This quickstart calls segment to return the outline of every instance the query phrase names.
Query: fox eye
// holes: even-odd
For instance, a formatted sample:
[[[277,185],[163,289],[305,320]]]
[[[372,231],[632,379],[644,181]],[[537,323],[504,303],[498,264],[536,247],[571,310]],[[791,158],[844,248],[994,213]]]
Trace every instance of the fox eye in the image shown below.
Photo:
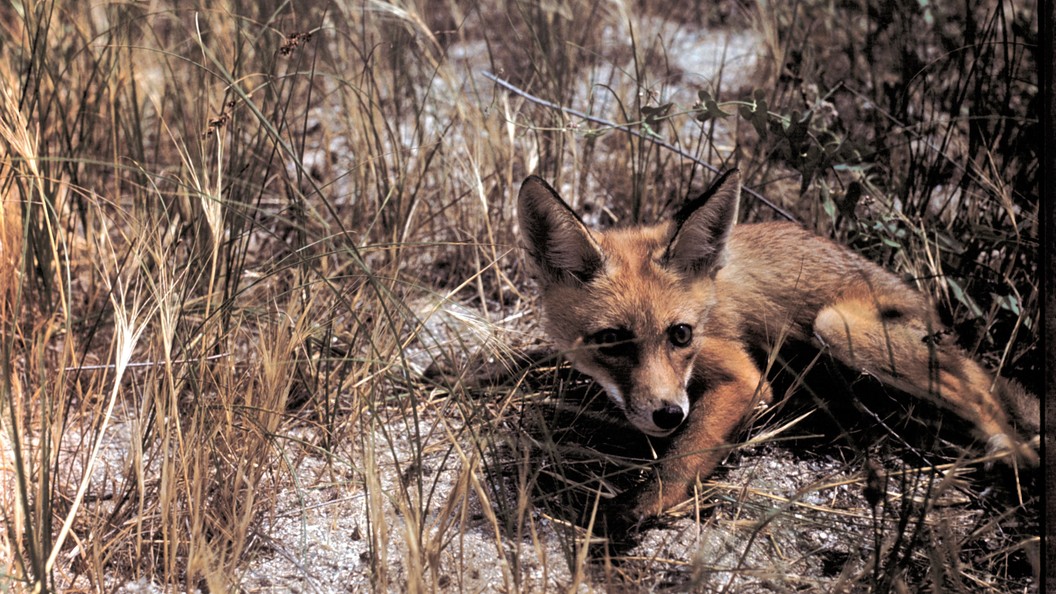
[[[687,347],[691,342],[693,337],[692,328],[690,325],[682,323],[673,325],[668,330],[669,340],[677,347]]]
[[[633,342],[634,338],[633,333],[629,330],[621,328],[604,329],[587,337],[587,341],[592,344],[597,346],[599,351],[604,355],[616,357],[626,356],[632,353],[634,348]]]

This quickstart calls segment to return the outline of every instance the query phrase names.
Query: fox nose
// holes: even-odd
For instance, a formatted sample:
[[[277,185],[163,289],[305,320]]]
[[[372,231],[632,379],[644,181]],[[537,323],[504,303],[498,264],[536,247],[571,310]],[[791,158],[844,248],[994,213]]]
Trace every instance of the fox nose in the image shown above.
[[[669,404],[665,404],[664,406],[653,411],[652,416],[653,421],[656,426],[663,430],[672,430],[679,426],[683,419],[684,415],[682,408],[678,406]]]

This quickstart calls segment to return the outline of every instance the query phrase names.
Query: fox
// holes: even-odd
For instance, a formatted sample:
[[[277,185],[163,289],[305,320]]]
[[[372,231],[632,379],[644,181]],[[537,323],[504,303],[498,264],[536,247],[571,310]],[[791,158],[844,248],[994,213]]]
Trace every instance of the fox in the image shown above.
[[[890,271],[839,244],[788,221],[736,224],[741,188],[738,170],[725,171],[701,196],[686,203],[671,219],[657,223],[600,230],[589,228],[551,186],[539,176],[528,176],[518,190],[517,215],[522,244],[539,291],[543,328],[572,367],[593,378],[630,424],[646,435],[670,439],[667,454],[660,462],[655,479],[635,491],[625,509],[635,521],[654,517],[688,499],[696,482],[714,471],[756,409],[773,401],[772,388],[750,349],[775,349],[778,337],[815,345],[849,368],[874,377],[908,395],[929,400],[969,421],[990,451],[1015,465],[1038,465],[1037,445],[1020,438],[994,388],[995,378],[950,339],[931,300]]]

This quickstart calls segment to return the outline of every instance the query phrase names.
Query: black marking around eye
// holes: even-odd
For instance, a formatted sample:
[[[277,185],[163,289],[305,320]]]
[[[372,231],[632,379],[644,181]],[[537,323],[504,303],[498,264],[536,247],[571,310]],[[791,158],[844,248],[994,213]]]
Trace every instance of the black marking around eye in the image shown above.
[[[904,313],[896,307],[886,307],[888,308],[881,309],[880,312],[881,319],[886,320],[895,320],[904,317]]]
[[[609,328],[594,333],[586,338],[586,342],[597,347],[599,353],[605,356],[623,358],[637,358],[638,347],[634,335],[628,328]]]

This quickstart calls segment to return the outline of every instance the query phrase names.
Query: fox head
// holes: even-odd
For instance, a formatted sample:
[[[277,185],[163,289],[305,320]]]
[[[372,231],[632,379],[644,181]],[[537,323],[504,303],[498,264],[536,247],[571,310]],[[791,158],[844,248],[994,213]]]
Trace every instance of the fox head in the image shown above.
[[[736,218],[740,188],[738,171],[730,170],[700,197],[688,203],[672,220],[660,224],[602,231],[589,229],[548,183],[535,176],[527,177],[519,191],[518,214],[521,233],[540,288],[546,330],[576,368],[594,378],[633,425],[646,434],[663,437],[673,432],[689,414],[690,398],[687,389],[692,375],[694,360],[703,342],[716,299],[715,275],[725,263],[727,239]]]

